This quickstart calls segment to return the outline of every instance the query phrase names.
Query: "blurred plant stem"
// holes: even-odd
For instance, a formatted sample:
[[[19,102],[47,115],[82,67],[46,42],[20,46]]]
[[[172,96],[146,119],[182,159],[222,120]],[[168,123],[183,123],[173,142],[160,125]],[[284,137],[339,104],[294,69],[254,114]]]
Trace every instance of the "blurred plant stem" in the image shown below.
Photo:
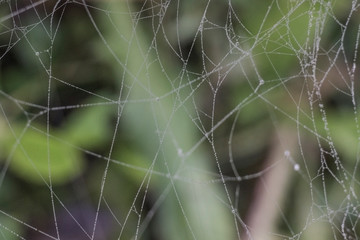
[[[296,145],[297,141],[296,132],[295,132],[287,126],[281,125],[273,138],[270,152],[264,164],[266,165],[264,175],[260,177],[255,189],[254,201],[252,203],[249,210],[247,221],[251,234],[251,239],[244,235],[244,239],[255,240],[270,239],[271,233],[277,232],[278,221],[283,212],[282,208],[291,178],[294,172],[294,163],[290,162],[291,155],[296,155]]]
[[[153,195],[158,196],[158,203],[161,207],[157,210],[156,204],[149,213],[157,212],[155,223],[162,239],[202,239],[211,240],[235,238],[236,223],[232,214],[227,205],[231,205],[228,199],[219,199],[223,190],[221,186],[210,183],[210,176],[206,172],[213,172],[210,167],[216,159],[210,158],[201,147],[196,148],[193,153],[188,151],[198,142],[197,131],[191,117],[194,110],[188,106],[192,95],[192,89],[184,88],[190,92],[182,93],[182,87],[173,86],[167,72],[171,71],[167,62],[157,56],[158,52],[152,50],[156,43],[158,28],[153,29],[154,36],[146,36],[142,30],[142,26],[138,18],[133,18],[132,6],[127,5],[121,1],[105,2],[103,8],[119,14],[108,15],[101,14],[103,48],[107,48],[108,53],[103,54],[116,73],[120,91],[120,100],[153,99],[151,102],[132,104],[130,108],[126,105],[120,105],[118,115],[124,128],[135,143],[140,152],[145,152],[151,165],[140,187],[145,193],[143,199],[135,198],[133,203],[138,202],[142,204],[139,209],[143,208],[144,200],[148,197],[146,193],[151,189]],[[151,173],[154,168],[160,168],[168,177],[152,188],[148,185],[153,181]],[[143,234],[139,230],[144,229],[142,219],[146,218],[145,225],[153,217],[141,211],[138,223],[139,227],[134,236],[135,240]],[[154,21],[159,21],[158,27],[162,26],[163,17],[153,14]],[[181,179],[192,178],[191,184],[177,180],[181,174]],[[121,233],[127,231],[128,224],[125,220]],[[201,173],[195,169],[202,169]],[[185,78],[182,82],[186,84]]]

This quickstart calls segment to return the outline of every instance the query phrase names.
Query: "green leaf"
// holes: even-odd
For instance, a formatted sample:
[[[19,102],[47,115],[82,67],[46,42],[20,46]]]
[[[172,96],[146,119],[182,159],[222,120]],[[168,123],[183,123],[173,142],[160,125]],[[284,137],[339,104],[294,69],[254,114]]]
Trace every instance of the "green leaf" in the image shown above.
[[[29,181],[40,184],[44,184],[49,182],[49,169],[50,169],[52,184],[63,184],[70,181],[81,173],[84,168],[84,161],[78,150],[50,136],[48,139],[45,131],[38,128],[28,128],[24,135],[20,138],[18,144],[14,137],[9,134],[8,133],[4,140],[4,152],[5,156],[11,156],[10,170],[15,174],[27,181]],[[18,138],[22,129],[19,127],[12,127]]]
[[[120,160],[118,161],[125,165],[123,166],[120,165],[119,169],[122,175],[126,177],[135,183],[140,184],[149,168],[151,163],[150,159],[147,159],[146,156],[142,155],[141,153],[130,148],[117,148],[114,152],[113,157],[114,155],[114,158]]]
[[[356,124],[354,118],[354,114],[350,112],[346,114],[329,114],[328,118],[328,122],[331,132],[331,136],[338,151],[344,156],[346,161],[353,162],[357,161],[358,144],[358,140],[356,128]]]
[[[63,130],[63,135],[65,140],[77,146],[80,146],[84,148],[91,148],[98,147],[102,142],[103,144],[110,135],[109,120],[109,115],[113,109],[112,107],[102,106],[103,105],[95,107],[89,107],[78,109],[74,111],[65,124]]]

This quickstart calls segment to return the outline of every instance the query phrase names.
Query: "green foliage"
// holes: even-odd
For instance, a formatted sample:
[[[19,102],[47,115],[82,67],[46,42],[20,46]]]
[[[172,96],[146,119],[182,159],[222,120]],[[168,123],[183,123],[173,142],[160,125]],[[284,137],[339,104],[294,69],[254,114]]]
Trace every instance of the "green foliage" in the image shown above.
[[[313,91],[314,82],[320,81],[329,67],[328,60],[333,57],[326,47],[334,45],[334,50],[341,34],[337,21],[348,15],[346,3],[338,1],[327,26],[321,26],[318,16],[327,12],[327,1],[296,1],[278,0],[265,3],[260,0],[231,1],[234,13],[229,10],[229,1],[180,1],[179,6],[171,5],[163,16],[164,6],[134,1],[97,1],[88,16],[81,4],[69,3],[60,20],[54,15],[54,26],[60,21],[57,36],[49,36],[48,17],[35,17],[36,24],[28,23],[28,31],[12,48],[14,63],[4,66],[1,73],[0,90],[14,98],[3,95],[0,103],[6,115],[0,114],[0,159],[3,166],[9,165],[9,174],[17,177],[3,184],[2,189],[18,181],[37,184],[47,190],[50,175],[53,184],[62,191],[79,178],[88,184],[89,200],[98,201],[100,182],[107,177],[103,195],[100,201],[102,210],[104,198],[121,222],[128,217],[122,238],[126,239],[134,236],[133,229],[139,230],[145,239],[154,226],[158,231],[155,235],[162,239],[191,239],[193,234],[199,239],[235,239],[233,228],[255,211],[246,209],[251,202],[237,208],[242,203],[256,198],[249,179],[235,180],[235,172],[229,162],[230,152],[236,169],[242,175],[266,184],[266,175],[284,161],[301,165],[296,171],[304,178],[298,181],[298,190],[293,194],[297,200],[294,217],[285,209],[281,214],[298,228],[294,232],[303,231],[305,238],[310,238],[321,231],[323,240],[333,235],[327,223],[318,222],[310,224],[308,229],[300,229],[314,204],[330,208],[332,203],[324,203],[327,192],[334,203],[343,201],[340,194],[336,195],[342,186],[334,184],[334,176],[320,176],[318,150],[328,150],[330,137],[345,165],[353,166],[358,160],[358,137],[353,110],[339,115],[328,102],[334,91],[343,91],[336,81],[321,89],[323,100],[314,95],[310,101],[308,93]],[[268,168],[267,162],[272,156],[274,134],[279,136],[284,125],[296,129],[298,133],[292,136],[297,142],[291,151],[291,158],[282,154],[288,143],[283,141],[276,163]],[[51,99],[50,122],[43,120],[48,93]],[[152,228],[136,227],[155,211],[157,215],[151,220]],[[0,222],[20,234],[22,224],[14,224],[0,218]],[[321,36],[321,54],[314,52],[314,34]],[[358,28],[348,28],[345,36],[353,40]],[[310,196],[309,189],[311,180],[311,191],[322,188],[326,181],[328,189]],[[318,108],[319,101],[326,106],[326,118],[322,116]],[[345,51],[354,52],[354,40],[345,46]],[[316,209],[315,217],[325,217],[324,211]],[[313,54],[318,58],[316,63],[309,60]],[[10,58],[8,53],[2,60],[7,63]],[[52,82],[50,94],[48,90],[49,78]],[[32,115],[43,112],[30,121]],[[298,155],[299,147],[304,156]]]
[[[79,151],[67,143],[66,144],[54,138],[54,135],[47,137],[46,130],[40,127],[34,128],[28,128],[23,134],[19,134],[22,129],[21,127],[13,126],[13,129],[16,136],[11,136],[11,132],[2,135],[3,151],[2,159],[9,155],[11,161],[10,168],[13,172],[26,181],[28,181],[39,184],[49,184],[49,176],[51,173],[52,184],[63,184],[77,176],[84,170],[84,161]]]
[[[110,132],[110,115],[114,109],[111,105],[107,106],[99,105],[101,106],[92,106],[86,107],[76,111],[73,111],[62,126],[61,135],[63,139],[75,146],[79,146],[85,149],[90,149],[99,148],[105,143],[109,140]]]

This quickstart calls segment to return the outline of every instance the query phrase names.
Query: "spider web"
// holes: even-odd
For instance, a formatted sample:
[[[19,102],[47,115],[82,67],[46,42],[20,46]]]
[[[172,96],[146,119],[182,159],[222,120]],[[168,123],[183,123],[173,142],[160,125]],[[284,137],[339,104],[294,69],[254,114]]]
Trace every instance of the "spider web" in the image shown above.
[[[37,1],[1,0],[0,7],[0,239],[280,239],[359,239],[359,152],[360,134],[358,106],[359,92],[358,48],[360,35],[359,1],[328,0],[219,1],[214,0],[192,1],[185,0],[161,1],[60,1],[43,0]]]

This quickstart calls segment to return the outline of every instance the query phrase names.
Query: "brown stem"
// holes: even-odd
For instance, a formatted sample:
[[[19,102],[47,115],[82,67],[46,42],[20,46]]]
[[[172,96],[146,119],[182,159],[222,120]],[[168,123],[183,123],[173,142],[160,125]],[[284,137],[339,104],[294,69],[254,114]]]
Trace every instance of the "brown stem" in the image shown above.
[[[256,240],[271,239],[271,233],[276,232],[276,228],[281,209],[287,190],[289,181],[294,170],[294,166],[287,155],[292,153],[296,148],[296,135],[288,127],[281,126],[276,136],[272,142],[272,149],[265,163],[267,167],[265,168],[264,173],[260,178],[255,188],[254,200],[250,208],[247,221],[251,234],[251,238],[245,235],[242,239]]]

